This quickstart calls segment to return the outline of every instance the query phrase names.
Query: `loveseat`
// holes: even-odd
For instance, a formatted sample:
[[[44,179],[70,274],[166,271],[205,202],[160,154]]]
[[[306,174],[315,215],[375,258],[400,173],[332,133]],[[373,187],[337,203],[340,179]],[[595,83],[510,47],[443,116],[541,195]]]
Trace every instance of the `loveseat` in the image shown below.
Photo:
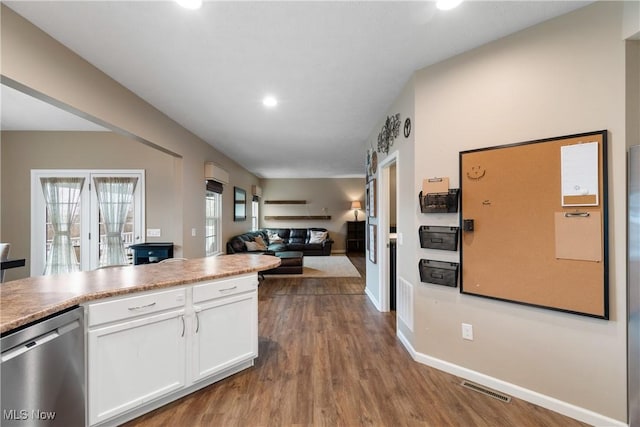
[[[321,255],[326,256],[330,255],[333,241],[329,236],[328,231],[323,228],[267,228],[259,230],[245,233],[232,237],[227,243],[227,254],[251,252],[253,253],[260,252],[272,252],[295,251],[303,252],[305,256]],[[264,241],[264,246],[260,245]]]

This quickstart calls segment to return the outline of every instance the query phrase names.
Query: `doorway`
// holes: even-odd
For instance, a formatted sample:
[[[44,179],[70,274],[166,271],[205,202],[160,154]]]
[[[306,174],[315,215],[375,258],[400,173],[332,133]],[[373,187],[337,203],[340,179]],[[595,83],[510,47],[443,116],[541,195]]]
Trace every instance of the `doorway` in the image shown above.
[[[396,311],[396,289],[397,263],[396,259],[397,241],[398,183],[398,156],[397,152],[388,156],[380,165],[380,185],[379,190],[380,194],[379,201],[380,218],[378,226],[380,262],[380,299],[382,311]]]

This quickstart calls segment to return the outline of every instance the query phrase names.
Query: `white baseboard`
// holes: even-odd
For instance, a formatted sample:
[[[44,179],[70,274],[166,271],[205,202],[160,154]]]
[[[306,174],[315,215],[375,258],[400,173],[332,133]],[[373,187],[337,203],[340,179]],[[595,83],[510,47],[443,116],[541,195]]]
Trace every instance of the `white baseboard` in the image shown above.
[[[377,300],[368,287],[365,287],[365,293],[374,305],[378,311],[382,311],[381,308],[379,301]]]
[[[514,397],[553,411],[596,427],[629,427],[626,423],[613,419],[586,409],[501,380],[489,376],[452,363],[417,352],[406,337],[398,330],[397,336],[415,361],[434,368],[504,393]]]

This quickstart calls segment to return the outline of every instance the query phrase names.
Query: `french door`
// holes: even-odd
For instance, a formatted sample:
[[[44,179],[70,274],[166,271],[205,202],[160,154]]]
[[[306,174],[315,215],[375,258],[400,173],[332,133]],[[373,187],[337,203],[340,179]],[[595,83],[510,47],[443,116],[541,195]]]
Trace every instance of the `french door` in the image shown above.
[[[104,266],[130,263],[128,247],[132,244],[144,242],[144,223],[145,177],[144,170],[31,170],[31,276],[90,270]]]

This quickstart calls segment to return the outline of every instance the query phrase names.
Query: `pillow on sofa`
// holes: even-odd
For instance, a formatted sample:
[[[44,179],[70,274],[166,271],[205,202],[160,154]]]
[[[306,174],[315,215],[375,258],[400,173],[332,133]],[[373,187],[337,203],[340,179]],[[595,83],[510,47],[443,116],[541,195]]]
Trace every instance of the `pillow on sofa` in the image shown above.
[[[309,243],[321,243],[327,239],[328,233],[327,231],[317,231],[311,230],[310,233],[310,238]]]
[[[246,241],[245,244],[247,248],[247,251],[258,251],[258,245],[256,242],[250,241]]]
[[[267,248],[267,246],[262,236],[259,235],[255,237],[254,241],[258,244],[259,250],[266,250]]]
[[[270,244],[273,243],[282,243],[283,241],[283,239],[277,234],[275,234],[269,233],[268,238]]]
[[[246,242],[245,242],[247,249],[247,251],[262,251],[266,250],[266,246],[265,245],[261,245],[257,242],[253,241],[248,241]]]

